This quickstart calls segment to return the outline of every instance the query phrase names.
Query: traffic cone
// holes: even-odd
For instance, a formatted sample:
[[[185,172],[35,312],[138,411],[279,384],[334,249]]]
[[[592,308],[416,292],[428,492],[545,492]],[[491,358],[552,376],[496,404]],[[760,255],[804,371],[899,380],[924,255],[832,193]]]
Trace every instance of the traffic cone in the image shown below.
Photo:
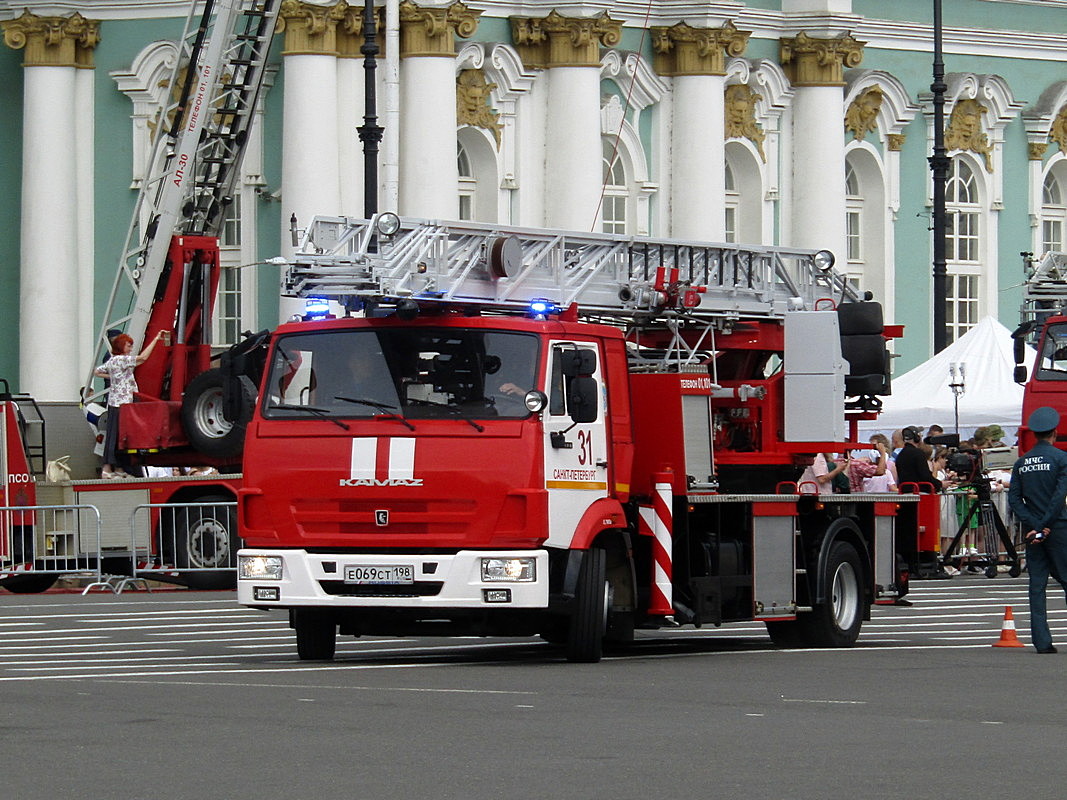
[[[997,642],[994,642],[992,646],[997,647],[1007,647],[1020,648],[1026,646],[1017,638],[1012,606],[1005,606],[1005,613],[1000,638]]]

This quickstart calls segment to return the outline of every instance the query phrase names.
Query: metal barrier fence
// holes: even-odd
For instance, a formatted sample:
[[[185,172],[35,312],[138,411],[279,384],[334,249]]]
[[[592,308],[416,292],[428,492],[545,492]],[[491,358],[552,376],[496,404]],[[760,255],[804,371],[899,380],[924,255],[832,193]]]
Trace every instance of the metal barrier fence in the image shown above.
[[[98,585],[110,586],[104,578],[101,539],[101,517],[98,509],[91,505],[43,505],[39,506],[0,506],[0,585],[16,593],[38,592],[48,588],[62,575],[75,574],[94,578],[83,593]]]
[[[242,544],[237,534],[236,503],[231,501],[190,503],[144,504],[134,508],[130,521],[131,563],[130,577],[123,581],[119,589],[133,582],[143,582],[149,578],[177,581],[192,588],[207,589],[236,588],[236,553]],[[146,530],[151,532],[148,538],[143,535]]]

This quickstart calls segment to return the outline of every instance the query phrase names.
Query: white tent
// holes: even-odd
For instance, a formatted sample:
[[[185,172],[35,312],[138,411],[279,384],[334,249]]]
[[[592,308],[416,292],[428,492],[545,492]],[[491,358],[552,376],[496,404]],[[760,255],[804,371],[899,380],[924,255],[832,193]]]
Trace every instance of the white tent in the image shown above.
[[[969,439],[978,427],[997,423],[1003,428],[1009,445],[1013,443],[1016,429],[1020,426],[1023,389],[1013,381],[1014,358],[1011,332],[992,317],[985,317],[973,328],[938,354],[892,381],[892,395],[884,398],[883,410],[878,419],[859,422],[862,439],[877,431],[887,433],[908,425],[927,426],[939,423],[947,433],[955,433],[954,391],[949,384],[959,381],[959,369],[962,364],[964,389],[958,400],[960,438]],[[1029,373],[1035,358],[1034,349],[1027,346],[1025,362]],[[951,374],[951,368],[957,369],[956,381]]]

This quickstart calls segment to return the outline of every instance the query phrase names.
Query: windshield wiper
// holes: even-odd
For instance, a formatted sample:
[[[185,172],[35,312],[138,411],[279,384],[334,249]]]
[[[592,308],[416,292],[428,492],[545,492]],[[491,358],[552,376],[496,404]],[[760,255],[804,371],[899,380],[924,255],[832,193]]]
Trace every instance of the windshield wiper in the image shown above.
[[[393,419],[399,421],[412,431],[416,430],[415,426],[397,412],[396,406],[388,405],[372,400],[342,396],[335,396],[335,399],[356,404],[364,405],[372,407],[378,410],[383,417]]]
[[[484,432],[484,427],[462,411],[459,407],[452,405],[430,400],[415,398],[408,398],[408,404],[422,405],[445,409],[455,415],[467,422],[479,432]]]
[[[345,430],[350,430],[350,426],[346,423],[330,415],[326,409],[308,405],[282,404],[274,404],[269,408],[290,411],[300,411],[309,413],[332,422]]]

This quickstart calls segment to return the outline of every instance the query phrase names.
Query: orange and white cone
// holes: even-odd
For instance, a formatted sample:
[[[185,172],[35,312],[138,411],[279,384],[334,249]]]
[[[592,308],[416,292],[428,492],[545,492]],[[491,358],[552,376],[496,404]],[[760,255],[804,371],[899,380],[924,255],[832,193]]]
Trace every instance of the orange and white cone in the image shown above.
[[[1000,639],[991,646],[996,647],[1009,647],[1020,648],[1026,646],[1017,638],[1012,606],[1006,606],[1004,619],[1001,632]]]

